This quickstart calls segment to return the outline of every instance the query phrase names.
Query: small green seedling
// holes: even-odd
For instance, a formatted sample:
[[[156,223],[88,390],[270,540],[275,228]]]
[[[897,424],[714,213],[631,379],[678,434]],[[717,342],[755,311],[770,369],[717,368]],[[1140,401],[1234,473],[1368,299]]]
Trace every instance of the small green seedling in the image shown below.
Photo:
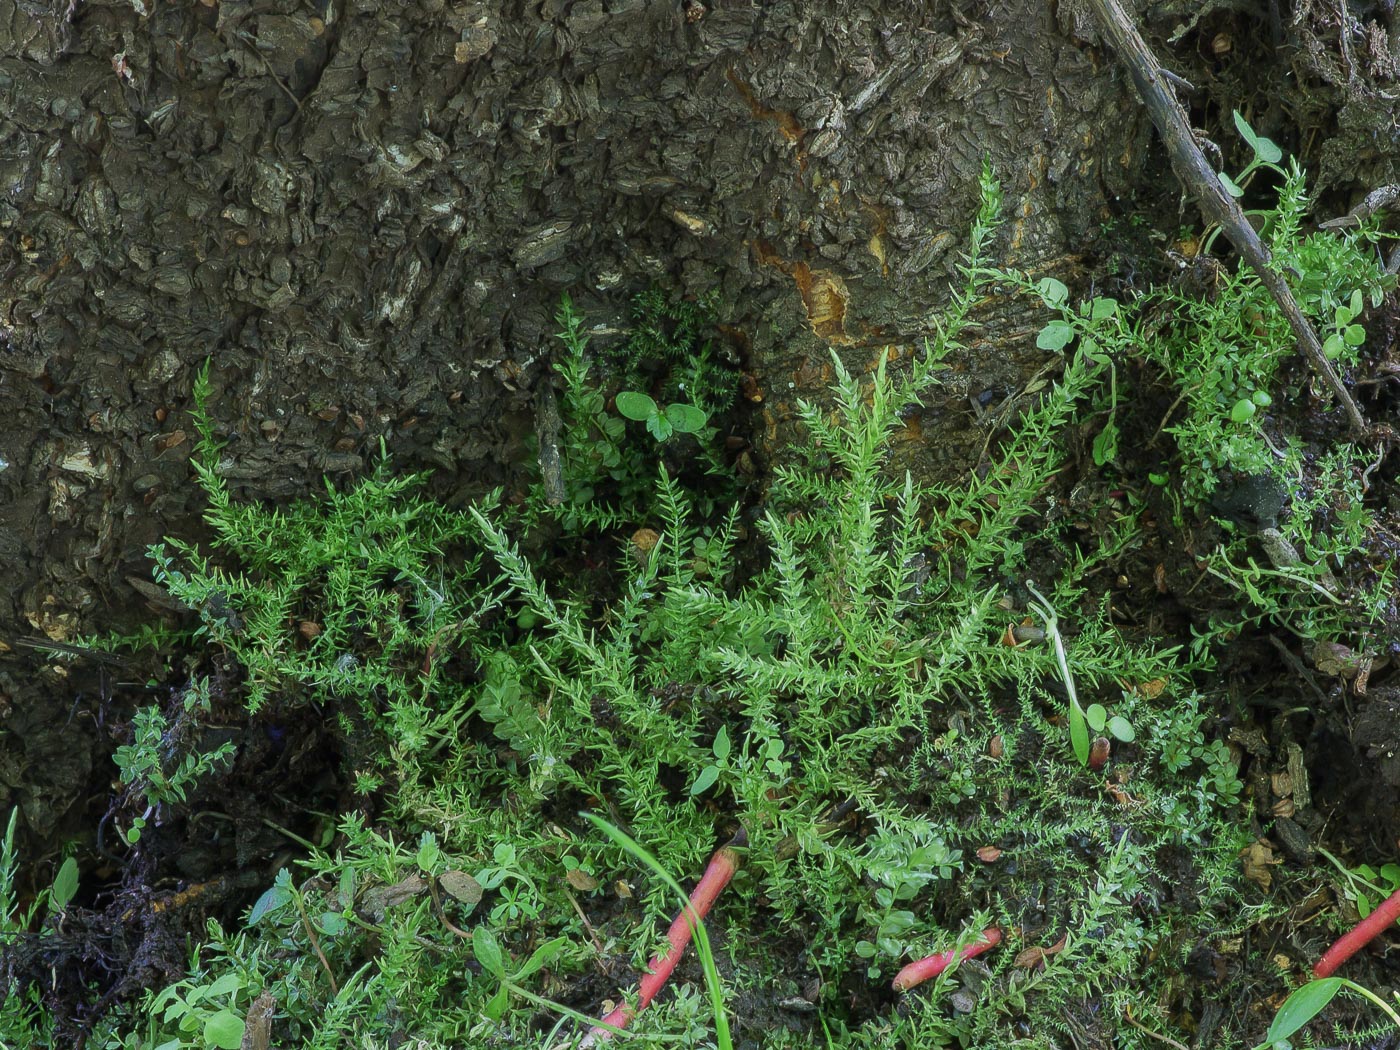
[[[522,987],[522,982],[556,959],[567,946],[569,940],[561,936],[539,946],[525,963],[517,968],[507,966],[508,958],[492,930],[486,926],[477,926],[472,933],[472,948],[476,960],[486,972],[500,981],[500,987],[483,1011],[489,1019],[497,1021],[504,1017],[512,992],[531,1002],[568,1013],[581,1021],[587,1019],[539,997]]]
[[[659,441],[666,441],[675,433],[694,434],[702,430],[708,420],[707,413],[693,405],[674,403],[662,407],[649,395],[637,391],[623,390],[616,395],[615,402],[618,412],[626,418],[645,423],[649,432]]]
[[[237,973],[227,973],[207,984],[191,978],[167,987],[154,997],[149,1008],[153,1015],[159,1015],[164,1023],[177,1026],[180,1038],[162,1044],[162,1050],[181,1048],[206,1047],[221,1050],[236,1050],[244,1045],[245,1026],[241,997],[249,990],[245,978]]]
[[[132,742],[117,748],[113,755],[122,785],[138,785],[147,803],[146,811],[134,819],[124,835],[133,846],[140,840],[143,830],[158,807],[185,803],[189,789],[233,757],[236,746],[228,740],[212,751],[195,750],[183,756],[166,756],[165,743],[170,727],[164,713],[155,706],[138,708],[132,724]],[[201,680],[194,683],[186,700],[186,711],[202,706],[207,710],[208,682]]]
[[[1117,301],[1104,297],[1096,297],[1071,307],[1067,285],[1052,277],[1044,277],[1030,286],[1046,307],[1060,312],[1062,316],[1047,323],[1036,337],[1037,348],[1055,352],[1062,351],[1077,338],[1084,356],[1097,365],[1109,369],[1109,419],[1094,440],[1092,452],[1096,465],[1105,466],[1117,458],[1119,431],[1116,422],[1117,397],[1118,393],[1116,371],[1111,351],[1122,343],[1125,330]]]
[[[1253,150],[1254,156],[1248,165],[1233,179],[1222,171],[1217,175],[1225,189],[1236,198],[1243,196],[1244,188],[1255,171],[1265,167],[1283,173],[1278,166],[1283,157],[1282,151],[1272,140],[1256,134],[1238,111],[1233,111],[1233,117],[1236,128]]]
[[[1318,849],[1319,854],[1335,866],[1343,877],[1342,894],[1353,902],[1360,918],[1364,919],[1372,913],[1378,900],[1383,900],[1400,889],[1400,864],[1390,863],[1383,865],[1378,870],[1365,863],[1350,869],[1332,854],[1324,849]]]
[[[1090,729],[1097,733],[1102,733],[1107,729],[1108,733],[1123,743],[1132,743],[1135,735],[1130,723],[1120,715],[1109,715],[1107,711],[1101,704],[1091,703],[1085,711],[1085,719]]]
[[[1347,304],[1336,306],[1333,329],[1326,337],[1323,343],[1323,350],[1327,357],[1334,360],[1342,356],[1346,349],[1359,347],[1365,343],[1366,333],[1362,325],[1352,322],[1363,312],[1364,304],[1361,289],[1354,289]]]
[[[1032,581],[1027,581],[1026,588],[1036,600],[1031,603],[1031,608],[1041,616],[1045,623],[1045,633],[1053,645],[1057,664],[1068,698],[1068,721],[1072,750],[1079,764],[1088,768],[1090,757],[1089,725],[1087,715],[1079,701],[1058,626],[1058,617],[1050,603],[1034,586]]]
[[[715,761],[703,767],[689,790],[692,796],[702,794],[715,784],[731,752],[731,743],[727,728],[722,725],[713,742],[712,749]]]
[[[50,914],[62,912],[75,896],[78,886],[79,872],[76,860],[70,856],[65,859],[56,875],[48,897]]]

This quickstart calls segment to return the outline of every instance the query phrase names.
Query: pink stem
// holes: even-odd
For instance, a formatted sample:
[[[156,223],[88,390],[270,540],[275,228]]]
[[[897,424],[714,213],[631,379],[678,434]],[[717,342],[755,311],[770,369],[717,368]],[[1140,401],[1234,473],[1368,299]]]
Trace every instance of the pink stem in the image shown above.
[[[1315,978],[1327,978],[1363,947],[1378,936],[1400,917],[1400,889],[1383,902],[1369,915],[1336,941],[1324,954],[1313,968]]]
[[[700,881],[690,895],[689,902],[674,919],[667,933],[670,949],[652,959],[640,983],[638,1000],[635,1006],[623,1003],[603,1018],[600,1024],[591,1028],[582,1045],[591,1047],[596,1041],[609,1039],[615,1033],[608,1027],[623,1028],[655,998],[676,967],[692,937],[695,922],[705,918],[720,893],[730,881],[740,865],[739,849],[748,842],[742,826],[732,840],[713,855]]]
[[[951,963],[979,955],[999,943],[1003,937],[999,928],[989,927],[983,931],[979,940],[959,950],[951,950],[935,954],[913,962],[901,969],[892,982],[892,989],[897,992],[906,991],[942,973]]]

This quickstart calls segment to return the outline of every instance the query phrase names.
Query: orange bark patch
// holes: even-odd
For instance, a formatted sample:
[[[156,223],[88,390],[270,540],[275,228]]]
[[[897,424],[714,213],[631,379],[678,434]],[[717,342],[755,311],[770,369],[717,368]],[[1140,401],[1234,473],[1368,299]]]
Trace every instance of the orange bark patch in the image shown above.
[[[790,143],[797,143],[805,131],[790,111],[768,107],[758,99],[751,86],[741,80],[731,69],[726,71],[726,77],[744,100],[755,118],[774,122],[785,139]]]
[[[843,277],[826,270],[811,270],[806,263],[799,262],[793,265],[790,272],[802,297],[809,321],[815,334],[829,342],[840,343],[849,342],[845,330],[845,314],[849,295]]]

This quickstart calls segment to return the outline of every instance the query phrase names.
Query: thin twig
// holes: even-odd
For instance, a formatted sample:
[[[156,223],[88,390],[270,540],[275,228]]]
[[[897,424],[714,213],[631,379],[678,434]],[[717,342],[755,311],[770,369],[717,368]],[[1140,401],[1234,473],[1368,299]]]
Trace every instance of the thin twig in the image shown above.
[[[431,900],[439,919],[449,931],[458,937],[469,941],[472,936],[471,932],[462,929],[457,926],[447,917],[443,903],[439,895],[437,878],[429,878],[428,884]]]
[[[1289,322],[1300,350],[1345,410],[1353,432],[1359,437],[1367,434],[1367,424],[1324,351],[1313,328],[1301,312],[1282,274],[1272,265],[1270,253],[1248,221],[1235,198],[1226,191],[1216,171],[1207,163],[1182,107],[1168,85],[1170,81],[1118,0],[1087,0],[1101,27],[1130,75],[1166,147],[1177,176],[1196,199],[1208,224],[1218,224],[1268,289]]]
[[[323,952],[318,938],[310,921],[300,894],[294,891],[292,895],[311,944],[321,964],[327,973],[333,995],[338,996],[339,992],[335,977]]]
[[[1160,1041],[1178,1050],[1190,1050],[1185,1045],[1171,1038],[1153,1031],[1135,1020],[1129,1013],[1125,1013],[1125,1018],[1130,1025],[1152,1038]]]

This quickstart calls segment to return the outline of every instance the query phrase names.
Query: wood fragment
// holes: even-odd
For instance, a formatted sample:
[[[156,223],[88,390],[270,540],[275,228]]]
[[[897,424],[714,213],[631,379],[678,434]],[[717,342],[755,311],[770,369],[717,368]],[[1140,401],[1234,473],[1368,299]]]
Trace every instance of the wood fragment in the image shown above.
[[[565,503],[566,493],[559,442],[563,426],[550,378],[547,374],[541,378],[537,395],[536,431],[538,440],[538,460],[546,502],[553,508]]]

